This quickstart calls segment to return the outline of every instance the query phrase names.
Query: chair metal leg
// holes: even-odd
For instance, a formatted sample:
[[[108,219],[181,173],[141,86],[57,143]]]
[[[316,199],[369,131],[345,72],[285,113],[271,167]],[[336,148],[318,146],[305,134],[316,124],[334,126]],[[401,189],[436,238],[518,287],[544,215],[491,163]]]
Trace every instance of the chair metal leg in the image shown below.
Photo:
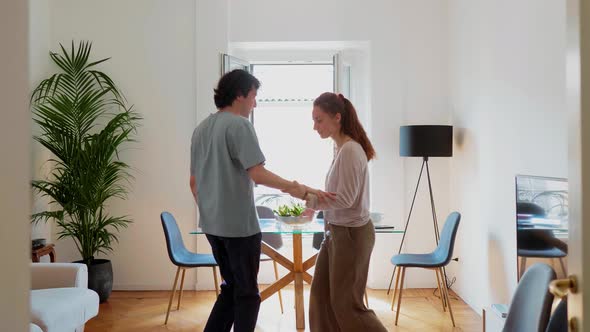
[[[456,326],[455,323],[451,305],[450,297],[448,292],[446,276],[444,274],[442,268],[439,269],[439,270],[441,274],[442,278],[443,287],[447,301],[448,306],[453,326],[454,327]]]
[[[391,307],[391,311],[395,310],[394,309],[395,301],[397,296],[399,292],[399,282],[401,273],[401,269],[398,269],[397,271],[397,275],[395,285],[393,297]]]
[[[443,312],[446,312],[446,299],[442,290],[439,275],[439,270],[435,268],[435,272],[437,281],[438,289],[440,297],[443,310]]]
[[[395,265],[394,264],[394,268],[392,274],[392,275],[389,286],[387,291],[387,295],[389,295],[393,281],[395,274],[397,266]]]
[[[168,320],[171,307],[177,284],[178,279],[181,267],[178,267],[177,270],[173,285],[172,291],[170,296],[169,303],[165,320],[165,325],[166,325]]]
[[[445,303],[446,307],[448,307],[450,300],[450,298],[448,290],[449,289],[448,282],[448,278],[445,282],[445,286],[447,287],[447,293],[445,297]],[[441,279],[441,285],[443,281],[443,274],[441,273],[444,273],[446,279],[446,270],[444,266],[441,271],[442,272],[439,272]]]
[[[563,260],[564,259],[560,257],[559,260],[562,271],[564,275],[564,278],[568,277],[567,276],[567,274]]]
[[[273,260],[274,269],[275,275],[275,280],[277,280],[278,282],[279,278],[278,271],[277,262]],[[280,303],[281,313],[284,313],[283,306],[283,304],[281,290],[279,290],[278,293]]]
[[[215,266],[213,266],[212,269],[213,269],[213,273],[215,286],[216,295],[219,296],[219,286],[217,276],[217,270]]]
[[[400,313],[402,296],[403,287],[405,276],[406,267],[402,267],[401,275],[401,280],[400,284],[398,302],[396,316],[395,323],[396,327],[398,323],[399,313]]]
[[[180,285],[178,301],[177,306],[177,310],[179,310],[182,297],[183,293],[183,288],[185,275],[186,269],[183,268],[182,271],[181,283]]]
[[[520,266],[519,281],[522,276],[523,276],[526,269],[526,257],[521,257]]]
[[[447,287],[447,291],[448,292],[444,293],[444,302],[446,307],[448,307],[450,302],[450,299],[448,291],[448,284],[445,280],[445,287]],[[444,282],[442,281],[447,279],[443,278],[443,275],[446,276],[446,272],[443,266],[439,272],[441,280],[441,284]]]
[[[516,256],[516,280],[517,282],[520,281],[520,267],[522,264],[520,257],[521,256]]]

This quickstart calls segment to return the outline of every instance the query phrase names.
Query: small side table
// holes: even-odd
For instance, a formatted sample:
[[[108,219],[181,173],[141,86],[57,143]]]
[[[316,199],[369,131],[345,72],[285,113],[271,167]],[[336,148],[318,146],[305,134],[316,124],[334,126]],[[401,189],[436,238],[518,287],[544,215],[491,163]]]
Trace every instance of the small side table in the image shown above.
[[[50,257],[50,262],[55,262],[55,255],[54,244],[48,244],[40,248],[32,250],[32,262],[39,262],[41,257],[45,255],[49,255]]]
[[[499,313],[490,306],[487,306],[482,309],[483,327],[483,332],[497,332],[502,331],[506,320],[506,318],[501,316],[501,314]]]

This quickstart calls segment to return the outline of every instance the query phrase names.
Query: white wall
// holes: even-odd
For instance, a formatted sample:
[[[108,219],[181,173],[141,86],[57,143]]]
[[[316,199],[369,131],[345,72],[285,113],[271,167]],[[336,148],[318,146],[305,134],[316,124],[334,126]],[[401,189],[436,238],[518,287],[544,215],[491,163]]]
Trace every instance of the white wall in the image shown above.
[[[49,58],[50,43],[50,2],[41,0],[31,0],[29,3],[29,30],[28,34],[29,58],[29,86],[28,93],[34,89],[42,79],[48,77],[54,69]],[[37,179],[47,175],[52,165],[46,161],[51,157],[49,151],[39,144],[35,143],[31,147],[32,151],[31,174],[32,178]],[[38,223],[31,226],[31,239],[42,238],[51,239],[52,227],[50,223]],[[47,210],[49,201],[47,197],[36,196],[31,190],[32,208],[33,212],[38,212]],[[38,125],[32,122],[32,129],[34,134],[38,134]],[[40,259],[43,261],[49,261],[49,257],[45,256]]]
[[[429,124],[452,125],[448,100],[449,89],[448,82],[448,1],[414,1],[405,4],[399,23],[405,33],[399,51],[402,57],[403,85],[403,117],[402,125],[421,124]],[[407,234],[408,242],[403,252],[424,253],[432,251],[436,246],[433,219],[431,211],[426,174],[424,170]],[[452,194],[449,190],[449,167],[451,158],[429,158],[429,164],[434,198],[439,228],[441,229],[449,213],[454,210],[449,205]],[[405,211],[402,221],[406,221],[422,163],[422,158],[402,158],[405,170],[403,174],[404,188],[403,196]],[[408,287],[434,287],[434,273],[428,270],[418,269],[408,269]],[[452,262],[446,276],[453,278],[452,267],[456,263]],[[398,136],[399,129],[394,131]],[[397,147],[393,152],[398,153]]]
[[[112,214],[129,214],[135,222],[120,233],[120,242],[108,257],[113,261],[115,289],[170,289],[175,270],[168,258],[159,214],[166,210],[174,214],[184,235],[195,228],[194,218],[195,210],[188,185],[190,137],[197,122],[196,108],[195,49],[195,24],[196,10],[194,1],[180,0],[171,5],[167,2],[138,0],[121,2],[114,0],[97,2],[93,1],[53,0],[49,4],[48,35],[46,42],[40,35],[34,38],[40,42],[32,47],[41,54],[58,50],[60,42],[69,45],[70,41],[89,40],[93,42],[93,59],[112,58],[100,68],[112,77],[124,93],[127,99],[144,118],[138,133],[138,143],[123,153],[123,159],[132,166],[135,178],[129,198],[125,201],[111,201]],[[56,247],[58,261],[73,261],[81,258],[70,241],[59,240]],[[44,66],[33,63],[31,77],[37,82],[48,72]],[[186,283],[190,289],[195,282],[195,272],[187,272]],[[187,247],[194,249],[195,241],[187,238]],[[35,6],[45,6],[37,2]]]
[[[220,68],[219,53],[227,53],[228,41],[228,0],[205,0],[207,1],[196,1],[196,93],[197,97],[196,106],[196,113],[197,123],[206,118],[210,114],[216,112],[216,108],[213,98],[213,91],[220,77]],[[197,289],[214,289],[214,283],[211,269],[205,268],[197,271],[198,280]],[[211,249],[204,235],[199,235],[196,240],[198,252],[210,253]]]
[[[463,220],[459,230],[457,245],[458,254],[461,258],[456,270],[458,281],[455,289],[461,297],[479,312],[479,308],[490,303],[508,303],[516,286],[516,247],[514,175],[527,174],[567,177],[567,124],[565,102],[565,2],[548,0],[509,1],[505,0],[462,0],[450,2],[450,57],[452,120],[457,130],[455,137],[455,153],[451,166],[451,206],[463,213]]]
[[[446,16],[447,1],[395,1],[361,2],[349,0],[345,1],[316,1],[280,2],[268,0],[236,0],[230,2],[230,19],[229,38],[231,43],[271,42],[368,41],[370,45],[369,72],[371,91],[369,98],[370,112],[370,136],[379,157],[372,164],[372,210],[385,212],[385,221],[402,228],[419,168],[417,161],[400,159],[398,152],[399,126],[406,124],[448,123],[448,109],[445,102],[447,88],[446,53],[445,43],[447,27]],[[388,260],[399,245],[400,235],[379,235],[375,247],[369,279],[369,287],[387,288],[392,267]],[[408,250],[420,250],[424,247],[432,248],[434,245],[431,216],[418,213],[412,223],[412,228],[406,241]],[[446,216],[448,212],[448,182],[448,161],[433,161],[433,176],[435,182],[439,215]],[[408,282],[410,287],[435,285],[432,273],[416,270],[409,273]],[[416,210],[428,209],[427,196],[423,192]],[[403,169],[406,162],[409,166],[408,172]],[[407,173],[412,177],[406,180]],[[428,239],[424,241],[425,233]]]
[[[25,332],[29,330],[29,299],[30,277],[29,268],[30,242],[28,218],[30,207],[29,183],[30,179],[30,120],[27,101],[28,87],[28,46],[28,17],[27,2],[19,0],[0,1],[0,43],[3,48],[0,64],[0,99],[2,103],[0,110],[0,153],[3,157],[0,167],[2,182],[0,189],[0,209],[2,213],[2,222],[0,222],[0,259],[2,263],[2,272],[0,276],[0,319],[3,331]]]

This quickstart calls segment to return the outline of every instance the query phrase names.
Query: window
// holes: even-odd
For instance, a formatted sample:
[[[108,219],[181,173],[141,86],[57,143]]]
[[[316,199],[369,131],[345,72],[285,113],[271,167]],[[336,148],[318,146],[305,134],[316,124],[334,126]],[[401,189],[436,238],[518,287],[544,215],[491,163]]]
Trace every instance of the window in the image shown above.
[[[321,139],[313,129],[313,124],[311,112],[313,107],[313,100],[322,93],[328,91],[333,91],[334,73],[334,67],[332,63],[305,63],[303,64],[256,64],[252,65],[253,74],[259,79],[262,84],[258,92],[257,105],[252,116],[252,120],[257,133],[261,148],[265,155],[267,168],[285,178],[296,180],[311,187],[324,189],[325,177],[333,156],[333,144],[331,139]],[[276,205],[289,202],[289,195],[282,195],[281,191],[258,185],[255,189],[256,205],[263,204],[275,209]],[[282,196],[277,199],[278,194]]]

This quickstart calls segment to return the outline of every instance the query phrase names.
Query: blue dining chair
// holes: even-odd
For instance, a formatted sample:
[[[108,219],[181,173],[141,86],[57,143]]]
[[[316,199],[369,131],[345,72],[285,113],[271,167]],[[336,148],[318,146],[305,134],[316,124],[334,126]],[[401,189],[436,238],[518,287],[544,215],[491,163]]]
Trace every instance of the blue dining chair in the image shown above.
[[[538,331],[540,332],[545,331],[549,321],[554,296],[549,292],[549,284],[557,277],[554,271],[549,265],[542,263],[537,263],[528,268],[520,280],[511,302],[505,323],[502,332]],[[567,314],[565,320],[567,321]]]
[[[283,245],[282,235],[273,233],[262,233],[262,241],[275,250],[279,250]],[[275,218],[273,211],[269,207],[263,206],[256,206],[257,213],[259,218]],[[275,279],[279,281],[278,268],[277,262],[265,254],[261,254],[260,260],[261,262],[268,261],[272,261],[274,267]],[[278,293],[281,311],[283,314],[283,304],[281,291],[279,289]]]
[[[549,319],[545,332],[568,332],[568,324],[567,301],[567,297],[562,298],[552,314]]]
[[[402,254],[396,255],[391,258],[391,263],[397,266],[397,275],[392,303],[391,310],[393,310],[398,290],[399,293],[395,323],[397,326],[401,305],[402,293],[405,276],[405,272],[407,268],[418,268],[433,269],[436,273],[438,286],[441,296],[443,311],[445,311],[445,306],[448,306],[451,319],[453,325],[455,328],[455,323],[448,292],[446,276],[443,268],[451,261],[456,236],[461,217],[460,213],[456,212],[451,212],[447,218],[442,230],[437,248],[432,253],[424,254]],[[400,281],[400,273],[401,275],[401,284]]]
[[[320,250],[321,246],[322,241],[323,243],[324,237],[324,233],[322,232],[320,233],[315,233],[313,234],[312,243],[312,247],[316,250]],[[320,210],[317,215],[316,218],[318,219],[322,219],[324,218],[323,211]]]
[[[517,233],[517,256],[520,257],[518,278],[522,277],[526,268],[526,264],[527,258],[539,258],[558,259],[564,276],[567,275],[563,258],[567,256],[568,250],[568,245],[563,241],[556,237],[553,230],[549,229],[522,228],[518,226]],[[544,208],[532,202],[517,202],[517,213],[520,218],[527,218],[523,216],[542,218],[546,218],[546,212]]]
[[[161,212],[161,219],[166,241],[168,254],[172,263],[177,266],[176,274],[173,285],[165,320],[165,326],[167,323],[172,303],[175,293],[180,271],[182,271],[182,275],[177,306],[177,310],[179,310],[181,301],[185,274],[187,269],[199,267],[212,267],[215,285],[216,294],[219,295],[219,289],[216,270],[217,264],[212,254],[200,254],[191,252],[187,250],[183,242],[181,234],[176,221],[170,212]]]

